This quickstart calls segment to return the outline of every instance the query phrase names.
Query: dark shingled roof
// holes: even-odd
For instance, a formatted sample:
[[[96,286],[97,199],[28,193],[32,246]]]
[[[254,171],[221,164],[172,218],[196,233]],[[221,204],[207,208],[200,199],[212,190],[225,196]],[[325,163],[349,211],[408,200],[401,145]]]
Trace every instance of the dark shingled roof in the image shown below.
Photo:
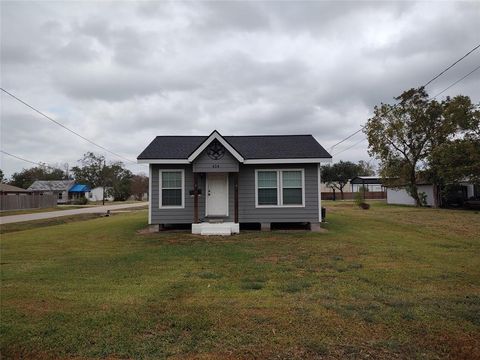
[[[331,158],[331,156],[315,139],[312,135],[261,135],[257,136],[222,136],[244,159],[284,159],[307,158]],[[138,157],[137,159],[187,159],[209,136],[157,136]]]

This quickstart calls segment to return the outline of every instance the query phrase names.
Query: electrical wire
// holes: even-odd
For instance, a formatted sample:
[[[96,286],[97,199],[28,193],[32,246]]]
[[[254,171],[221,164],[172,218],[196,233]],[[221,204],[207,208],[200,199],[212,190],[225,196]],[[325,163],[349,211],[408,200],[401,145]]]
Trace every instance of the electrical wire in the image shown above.
[[[132,163],[136,163],[136,162],[123,156],[116,153],[108,149],[103,146],[96,143],[64,125],[42,112],[25,101],[19,98],[3,88],[0,88],[2,91],[11,97],[29,108],[59,126],[97,147],[115,156],[124,160]]]
[[[438,74],[431,79],[421,87],[424,88],[437,79],[457,64],[468,56],[475,51],[480,48],[480,44],[479,44],[453,63]],[[361,128],[340,141],[335,144],[329,148],[330,151],[334,148],[363,130],[364,126],[361,126]],[[448,87],[434,97],[435,98],[453,86],[460,82],[467,77],[480,68],[480,66],[471,72]],[[387,113],[392,110],[390,110],[386,113]]]

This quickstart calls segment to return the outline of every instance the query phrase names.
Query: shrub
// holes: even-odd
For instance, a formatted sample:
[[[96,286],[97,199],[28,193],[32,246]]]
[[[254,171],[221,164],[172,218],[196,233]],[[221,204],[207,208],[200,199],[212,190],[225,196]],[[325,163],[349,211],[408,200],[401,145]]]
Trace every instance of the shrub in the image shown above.
[[[73,200],[73,204],[76,205],[86,205],[88,203],[88,199],[86,197],[83,197]]]
[[[354,201],[357,206],[363,209],[369,209],[370,207],[370,205],[364,202],[362,192],[359,191],[355,193],[354,197]]]

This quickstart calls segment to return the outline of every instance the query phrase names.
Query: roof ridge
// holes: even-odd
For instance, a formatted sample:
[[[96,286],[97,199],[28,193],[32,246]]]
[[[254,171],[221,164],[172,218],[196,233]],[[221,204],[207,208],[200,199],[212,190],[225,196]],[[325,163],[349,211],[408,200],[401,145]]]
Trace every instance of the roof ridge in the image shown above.
[[[303,136],[309,136],[313,137],[313,135],[311,134],[279,134],[269,135],[265,134],[261,135],[256,134],[258,135],[222,135],[222,137],[282,137]],[[209,135],[156,135],[157,139],[159,137],[203,137],[208,138]]]
[[[223,137],[284,137],[301,136],[314,136],[311,134],[275,134],[273,135],[226,135]]]

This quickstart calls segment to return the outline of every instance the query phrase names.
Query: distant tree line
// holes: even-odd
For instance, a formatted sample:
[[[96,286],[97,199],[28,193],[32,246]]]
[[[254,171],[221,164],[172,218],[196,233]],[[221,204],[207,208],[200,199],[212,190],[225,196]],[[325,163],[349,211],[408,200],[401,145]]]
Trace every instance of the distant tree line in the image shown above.
[[[322,166],[321,171],[321,181],[324,183],[334,191],[339,190],[341,194],[341,199],[344,199],[344,188],[352,178],[359,176],[371,176],[375,175],[375,169],[371,163],[362,160],[357,163],[355,163],[348,161],[341,161],[337,163]]]
[[[91,189],[102,186],[105,190],[105,197],[112,197],[116,201],[123,201],[133,196],[138,200],[142,200],[145,193],[147,193],[149,181],[147,176],[143,174],[134,175],[130,170],[126,169],[122,162],[107,162],[104,156],[96,154],[92,152],[87,152],[78,162],[77,166],[72,167],[70,172],[67,165],[64,170],[44,165],[33,167],[14,173],[9,180],[5,179],[3,172],[0,169],[0,175],[1,181],[11,185],[26,189],[37,180],[66,180],[71,179],[79,183],[89,185]]]

